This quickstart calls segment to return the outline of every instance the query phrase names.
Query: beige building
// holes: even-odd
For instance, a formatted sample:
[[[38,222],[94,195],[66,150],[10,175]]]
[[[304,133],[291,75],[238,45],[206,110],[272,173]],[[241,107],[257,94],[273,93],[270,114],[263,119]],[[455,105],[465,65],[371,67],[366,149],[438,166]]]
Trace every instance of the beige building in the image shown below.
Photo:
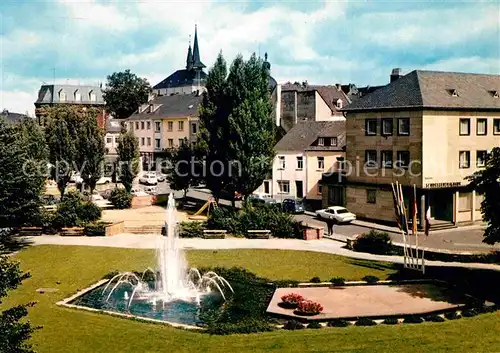
[[[421,226],[426,208],[430,206],[433,227],[469,224],[481,220],[480,205],[481,197],[467,187],[467,177],[484,167],[488,152],[495,146],[500,146],[500,76],[426,71],[413,71],[358,100],[345,109],[347,121],[346,125],[347,143],[345,170],[343,174],[327,181],[328,185],[324,191],[324,205],[342,204],[360,217],[388,222],[395,222],[391,185],[397,181],[403,185],[406,203],[410,211],[413,200],[413,185],[417,187],[418,215]]]
[[[272,170],[272,177],[263,183],[256,192],[272,195],[278,201],[288,198],[303,199],[307,205],[314,209],[321,207],[322,189],[321,181],[323,174],[328,174],[336,171],[338,167],[338,160],[344,157],[345,135],[345,122],[339,121],[300,121],[275,145],[276,155]]]

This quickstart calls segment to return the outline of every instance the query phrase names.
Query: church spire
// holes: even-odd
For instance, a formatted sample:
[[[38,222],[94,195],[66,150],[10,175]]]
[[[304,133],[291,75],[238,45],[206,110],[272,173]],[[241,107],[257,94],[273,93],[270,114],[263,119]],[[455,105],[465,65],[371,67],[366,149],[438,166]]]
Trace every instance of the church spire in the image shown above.
[[[193,68],[198,69],[202,69],[206,67],[201,61],[200,58],[198,43],[197,32],[197,25],[195,25],[195,32],[193,50]]]
[[[191,70],[193,69],[193,65],[194,61],[193,60],[193,56],[191,46],[191,40],[189,40],[189,44],[187,56],[186,63],[186,68],[187,70]]]

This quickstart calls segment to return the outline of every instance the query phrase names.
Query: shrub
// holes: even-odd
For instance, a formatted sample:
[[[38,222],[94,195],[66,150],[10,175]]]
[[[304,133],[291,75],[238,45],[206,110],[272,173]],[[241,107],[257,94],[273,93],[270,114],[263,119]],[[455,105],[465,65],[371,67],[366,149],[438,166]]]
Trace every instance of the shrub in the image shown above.
[[[299,281],[291,280],[277,280],[279,281],[274,281],[274,285],[278,288],[297,287],[298,287],[299,283],[300,283]]]
[[[88,222],[92,222],[98,220],[101,216],[102,212],[100,208],[92,202],[84,201],[82,195],[77,191],[70,191],[65,195],[57,206],[57,210],[52,220],[52,226],[56,228],[80,226]]]
[[[465,317],[473,317],[478,315],[478,313],[475,309],[471,308],[472,309],[469,309],[462,311],[462,316]]]
[[[293,330],[304,329],[305,326],[301,323],[295,320],[289,320],[283,327],[283,329],[289,330]]]
[[[87,202],[82,202],[79,207],[77,212],[79,221],[81,223],[93,222],[98,220],[101,218],[102,212],[100,208],[95,204],[91,202],[85,201]]]
[[[206,223],[202,222],[192,221],[194,222],[180,222],[179,225],[179,236],[182,238],[200,238],[203,236],[203,232],[206,228],[205,224]]]
[[[316,315],[323,311],[323,309],[322,305],[316,302],[309,300],[304,300],[300,302],[299,301],[297,308],[297,312],[301,314],[314,315]]]
[[[56,214],[45,209],[44,208],[41,212],[40,217],[40,225],[42,228],[42,232],[45,234],[55,234],[57,233],[57,229],[55,226],[55,222]]]
[[[96,222],[94,223],[89,223],[85,225],[84,230],[84,234],[87,236],[105,236],[105,224],[102,222]]]
[[[295,293],[291,293],[289,294],[283,295],[281,298],[282,302],[288,304],[293,305],[297,305],[305,299],[300,295]]]
[[[319,322],[315,321],[313,321],[308,324],[307,328],[312,329],[321,329],[322,327],[322,326]]]
[[[370,232],[361,235],[357,237],[353,244],[353,250],[360,252],[364,252],[376,254],[390,254],[392,250],[392,242],[390,237],[388,233],[384,232],[380,232],[372,229]]]
[[[316,276],[316,277],[311,278],[310,281],[312,283],[321,283],[321,279],[320,278]]]
[[[395,325],[399,323],[398,319],[394,317],[389,317],[384,319],[383,323],[389,325]]]
[[[376,325],[376,322],[371,319],[367,318],[360,318],[356,321],[355,325],[358,326],[372,326]]]
[[[412,315],[414,316],[409,316],[405,318],[404,319],[403,323],[415,324],[422,323],[424,321],[421,316]]]
[[[332,320],[328,321],[327,326],[332,327],[345,327],[350,326],[350,322],[342,319],[334,319],[336,320]]]
[[[223,335],[234,334],[238,333],[241,334],[245,334],[262,332],[271,331],[273,329],[269,323],[265,321],[253,319],[249,318],[236,323],[222,323],[215,326],[208,326],[207,332],[211,334]]]
[[[333,285],[337,286],[341,286],[345,285],[345,279],[341,277],[334,277],[330,279],[330,281]]]
[[[371,284],[373,283],[377,283],[380,279],[378,277],[370,275],[368,275],[362,278],[363,280],[364,281]]]
[[[445,320],[444,318],[438,315],[434,314],[433,315],[429,315],[425,317],[424,318],[425,321],[430,322],[444,322]]]
[[[445,318],[449,320],[453,320],[460,319],[461,317],[461,315],[457,314],[456,310],[451,312],[447,312],[444,314]]]
[[[109,199],[109,201],[113,204],[115,208],[120,209],[127,209],[131,207],[132,199],[132,195],[125,189],[116,188],[111,191],[111,193]]]

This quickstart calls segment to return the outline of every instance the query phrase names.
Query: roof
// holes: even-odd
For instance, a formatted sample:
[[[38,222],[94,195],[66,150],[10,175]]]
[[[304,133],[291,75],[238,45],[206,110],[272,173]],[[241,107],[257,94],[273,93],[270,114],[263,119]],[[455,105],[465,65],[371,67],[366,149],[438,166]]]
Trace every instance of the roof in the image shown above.
[[[147,118],[157,118],[180,117],[197,117],[199,105],[201,104],[203,96],[195,93],[191,94],[178,94],[166,96],[160,96],[147,103],[149,106],[153,106],[155,108],[154,112],[150,112],[147,108],[143,113],[135,113],[126,120],[139,120]]]
[[[275,146],[276,151],[301,151],[310,150],[311,145],[315,142],[318,137],[338,137],[337,147],[317,148],[320,150],[341,150],[345,145],[345,121],[302,121],[296,124],[288,132]]]
[[[204,85],[207,75],[204,71],[181,69],[183,70],[178,70],[153,87],[153,89],[158,89],[171,88],[189,85],[193,85],[197,84],[197,80],[200,79],[200,85]],[[199,71],[199,78],[196,76]]]
[[[109,133],[120,133],[121,131],[121,121],[117,119],[108,119],[106,127],[106,132]]]
[[[10,112],[6,109],[5,109],[0,113],[0,117],[4,117],[7,121],[9,123],[16,123],[21,121],[27,118],[29,118],[27,115],[18,113]]]
[[[326,85],[328,86],[320,85],[299,84],[297,83],[292,84],[290,83],[282,84],[281,91],[293,91],[304,92],[317,91],[318,93],[333,112],[339,110],[336,106],[337,99],[341,99],[343,107],[347,106],[350,102],[345,93],[340,89],[333,85]]]
[[[493,75],[449,72],[414,70],[406,75],[352,103],[344,111],[350,111],[404,109],[449,109],[500,110],[500,98],[494,98],[495,92],[500,93],[500,75]]]
[[[99,86],[75,85],[42,85],[39,91],[37,100],[34,104],[51,104],[55,103],[84,104],[105,105],[102,90]],[[60,97],[59,92],[64,92],[66,97],[64,101],[60,101]],[[91,101],[90,94],[91,92],[95,94],[95,101]],[[80,100],[76,100],[77,96],[75,93],[80,93]]]

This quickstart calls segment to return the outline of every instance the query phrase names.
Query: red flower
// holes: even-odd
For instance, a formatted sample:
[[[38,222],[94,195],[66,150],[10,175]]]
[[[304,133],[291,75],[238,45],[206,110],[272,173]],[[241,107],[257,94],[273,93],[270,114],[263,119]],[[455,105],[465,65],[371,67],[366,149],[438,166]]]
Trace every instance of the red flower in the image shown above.
[[[297,311],[304,313],[313,314],[318,314],[323,311],[323,308],[321,304],[314,302],[310,300],[305,300],[298,303]]]
[[[284,295],[281,298],[282,302],[292,304],[298,304],[304,300],[304,298],[300,295],[295,293],[292,293]]]

